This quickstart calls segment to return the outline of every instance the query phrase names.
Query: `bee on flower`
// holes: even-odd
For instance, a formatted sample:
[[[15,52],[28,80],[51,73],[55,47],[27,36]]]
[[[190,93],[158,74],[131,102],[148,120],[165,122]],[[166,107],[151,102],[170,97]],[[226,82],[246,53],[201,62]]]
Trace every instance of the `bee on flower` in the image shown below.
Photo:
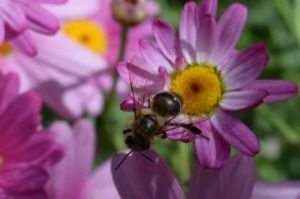
[[[208,139],[196,135],[184,128],[178,128],[167,133],[168,139],[193,142],[197,159],[203,167],[217,168],[222,167],[229,158],[231,146],[235,148],[241,153],[248,156],[255,156],[259,151],[259,144],[255,135],[248,127],[232,116],[232,112],[249,109],[264,103],[285,100],[297,94],[297,86],[290,81],[280,80],[256,80],[268,63],[267,47],[263,44],[254,44],[244,50],[240,51],[235,48],[245,25],[247,17],[247,8],[239,3],[235,3],[225,10],[220,18],[216,18],[217,0],[202,0],[200,7],[193,2],[187,3],[182,12],[180,22],[179,35],[168,22],[160,19],[154,21],[152,30],[155,41],[144,39],[140,41],[139,45],[142,58],[135,57],[129,62],[121,62],[118,66],[119,75],[126,81],[130,81],[129,74],[133,74],[138,80],[132,81],[134,89],[140,89],[144,82],[151,86],[151,93],[146,94],[150,97],[162,91],[174,92],[183,99],[183,109],[177,119],[188,124],[192,123],[199,128]],[[122,103],[122,110],[132,110],[132,104],[130,99]]]

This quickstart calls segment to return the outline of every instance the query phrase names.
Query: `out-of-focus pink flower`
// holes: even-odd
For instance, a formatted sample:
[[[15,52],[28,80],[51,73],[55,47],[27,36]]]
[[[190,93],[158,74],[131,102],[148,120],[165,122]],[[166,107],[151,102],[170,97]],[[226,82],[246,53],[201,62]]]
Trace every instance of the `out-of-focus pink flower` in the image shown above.
[[[115,156],[112,159],[112,173],[114,181],[121,198],[129,198],[134,199],[143,198],[148,199],[152,198],[177,199],[185,199],[183,191],[177,180],[165,163],[157,154],[152,151],[147,151],[146,155],[154,161],[153,163],[146,159],[143,155],[138,152],[134,153],[128,157],[124,163],[120,166],[118,170],[113,170],[120,162],[124,158],[124,154]],[[250,199],[255,181],[255,170],[252,158],[239,154],[229,160],[227,165],[221,169],[207,169],[200,167],[198,163],[195,164],[190,182],[188,198],[191,199],[220,199]]]
[[[51,199],[96,199],[100,198],[113,199],[118,199],[119,197],[113,182],[110,170],[110,161],[107,162],[102,166],[96,169],[96,170],[92,175],[92,170],[96,140],[95,137],[95,132],[93,126],[89,121],[81,119],[77,121],[73,127],[71,127],[65,122],[56,122],[49,128],[54,134],[57,141],[65,147],[65,156],[56,166],[49,168],[50,176],[50,180],[47,186],[47,191]]]
[[[48,175],[44,167],[50,167],[60,159],[62,155],[61,146],[55,142],[54,137],[48,130],[38,129],[41,121],[40,111],[41,105],[41,100],[37,94],[31,92],[18,95],[19,82],[17,76],[13,74],[4,75],[0,72],[0,159],[0,198],[13,198],[24,199],[33,198],[46,199],[47,197],[44,187],[48,179]]]
[[[254,133],[248,127],[232,116],[232,112],[253,108],[261,104],[289,99],[297,94],[298,88],[292,82],[280,80],[256,80],[268,63],[267,48],[262,44],[255,44],[239,53],[235,48],[245,24],[247,16],[247,8],[239,3],[235,3],[229,7],[219,19],[216,18],[217,0],[202,0],[201,5],[197,6],[193,1],[186,4],[182,12],[180,26],[178,35],[169,23],[163,20],[154,20],[153,25],[154,43],[146,39],[139,42],[142,58],[135,58],[130,62],[121,62],[118,66],[120,76],[128,82],[132,79],[133,87],[142,88],[147,84],[147,94],[151,95],[164,90],[174,92],[182,97],[184,105],[183,113],[177,118],[179,122],[193,123],[202,130],[204,135],[210,139],[204,139],[184,129],[179,128],[174,131],[169,131],[168,136],[172,140],[193,141],[198,161],[205,167],[222,167],[230,156],[230,146],[234,147],[240,152],[249,156],[255,156],[259,151],[259,144]]]
[[[79,118],[82,114],[87,112],[93,116],[101,112],[103,104],[103,92],[108,91],[112,84],[111,69],[105,69],[107,66],[107,62],[112,65],[116,62],[116,60],[120,45],[120,25],[112,19],[109,7],[110,0],[101,1],[95,0],[70,0],[65,5],[46,7],[55,13],[62,23],[62,30],[53,37],[49,37],[33,34],[33,38],[37,44],[38,54],[34,59],[14,52],[8,46],[2,46],[2,57],[0,61],[5,66],[0,69],[6,72],[13,71],[19,73],[22,79],[21,84],[23,90],[34,89],[41,95],[45,103],[61,115],[69,119]],[[128,51],[127,58],[137,51],[137,40],[142,37],[149,35],[150,29],[150,21],[134,28],[129,33]],[[125,93],[127,86],[121,82],[118,86],[119,93]],[[152,17],[157,11],[157,6],[155,4],[149,7]]]
[[[45,1],[37,0],[38,1],[20,0],[17,1],[13,0],[5,0],[0,3],[0,43],[2,43],[4,39],[8,40],[11,45],[18,50],[24,52],[29,55],[33,56],[37,53],[34,42],[33,42],[30,34],[25,30],[31,30],[38,33],[42,34],[51,35],[58,31],[59,27],[59,22],[57,18],[51,14],[48,10],[44,8],[44,4],[58,4],[65,3],[67,0],[49,0]]]

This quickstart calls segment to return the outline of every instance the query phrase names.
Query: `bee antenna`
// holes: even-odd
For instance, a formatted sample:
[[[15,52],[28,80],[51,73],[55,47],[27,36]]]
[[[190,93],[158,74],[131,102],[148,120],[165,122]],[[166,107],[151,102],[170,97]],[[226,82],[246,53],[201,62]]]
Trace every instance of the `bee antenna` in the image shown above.
[[[126,154],[120,162],[115,168],[115,170],[119,169],[119,168],[124,162],[133,151],[132,149],[131,151]]]
[[[142,156],[148,160],[153,163],[155,163],[155,161],[144,153],[141,153]]]

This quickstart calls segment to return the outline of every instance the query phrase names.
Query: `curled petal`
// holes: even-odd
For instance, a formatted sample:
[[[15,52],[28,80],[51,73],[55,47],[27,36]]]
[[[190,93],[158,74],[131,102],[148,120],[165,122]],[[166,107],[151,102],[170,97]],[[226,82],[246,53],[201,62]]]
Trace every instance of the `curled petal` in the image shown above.
[[[216,15],[217,8],[218,2],[218,0],[202,0],[201,3],[199,10],[200,17],[202,15],[206,15],[208,14],[213,16],[214,18]]]

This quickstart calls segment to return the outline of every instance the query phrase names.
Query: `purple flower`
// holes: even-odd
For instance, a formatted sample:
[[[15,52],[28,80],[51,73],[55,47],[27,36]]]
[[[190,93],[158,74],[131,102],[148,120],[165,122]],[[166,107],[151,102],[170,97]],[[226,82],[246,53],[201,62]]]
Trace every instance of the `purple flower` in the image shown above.
[[[259,144],[254,133],[248,127],[232,116],[231,112],[243,110],[255,107],[261,104],[288,99],[296,94],[298,89],[296,85],[291,82],[282,80],[256,80],[268,63],[267,48],[262,44],[255,44],[240,52],[235,48],[245,24],[247,16],[247,8],[238,2],[231,5],[217,21],[216,17],[217,0],[202,0],[201,6],[197,6],[194,2],[187,3],[182,12],[180,25],[179,36],[167,21],[160,20],[153,21],[153,32],[156,41],[140,40],[140,50],[143,58],[133,58],[131,62],[121,62],[118,66],[120,76],[128,82],[132,79],[133,86],[142,89],[147,85],[148,86],[146,94],[150,95],[164,90],[175,92],[183,98],[183,112],[177,119],[182,122],[193,123],[200,128],[208,139],[196,136],[184,129],[169,132],[168,137],[174,140],[193,141],[198,161],[205,167],[222,167],[229,157],[230,153],[230,146],[234,147],[240,152],[249,156],[255,156],[259,151]],[[125,109],[132,109],[132,103],[123,103]]]
[[[185,199],[183,191],[175,176],[172,173],[163,160],[152,151],[151,150],[147,152],[147,156],[153,159],[155,163],[154,164],[138,153],[134,153],[130,156],[127,159],[118,170],[114,169],[124,157],[124,154],[115,156],[112,159],[112,173],[114,181],[121,198],[128,199],[132,199],[143,198],[148,199],[152,198],[177,199]],[[250,199],[255,180],[255,170],[252,158],[239,154],[229,160],[227,165],[221,169],[206,169],[202,167],[196,162],[192,173],[192,177],[190,181],[188,197],[190,199],[220,199]]]
[[[41,100],[35,93],[26,93],[18,95],[19,82],[17,76],[13,74],[4,75],[0,73],[0,160],[0,198],[16,198],[20,199],[35,198],[41,199],[46,198],[46,193],[44,187],[48,179],[48,175],[44,167],[50,167],[62,157],[61,146],[56,143],[52,134],[45,130],[39,128],[41,118],[40,116]]]
[[[66,0],[49,0],[45,1],[37,0],[3,0],[0,4],[0,26],[2,31],[0,33],[0,44],[4,39],[9,40],[10,44],[18,50],[22,51],[31,56],[36,54],[37,52],[30,35],[26,30],[31,30],[35,32],[48,35],[53,34],[59,29],[59,22],[50,12],[43,8],[43,4],[60,4],[66,2]]]
[[[76,122],[72,128],[65,122],[55,122],[49,129],[55,134],[55,139],[65,147],[65,155],[59,163],[49,169],[50,175],[50,180],[47,186],[47,192],[51,199],[95,199],[99,198],[114,199],[118,198],[118,194],[112,180],[112,176],[110,170],[110,161],[105,163],[92,174],[92,169],[95,152],[95,132],[92,123],[86,120],[81,119]]]

